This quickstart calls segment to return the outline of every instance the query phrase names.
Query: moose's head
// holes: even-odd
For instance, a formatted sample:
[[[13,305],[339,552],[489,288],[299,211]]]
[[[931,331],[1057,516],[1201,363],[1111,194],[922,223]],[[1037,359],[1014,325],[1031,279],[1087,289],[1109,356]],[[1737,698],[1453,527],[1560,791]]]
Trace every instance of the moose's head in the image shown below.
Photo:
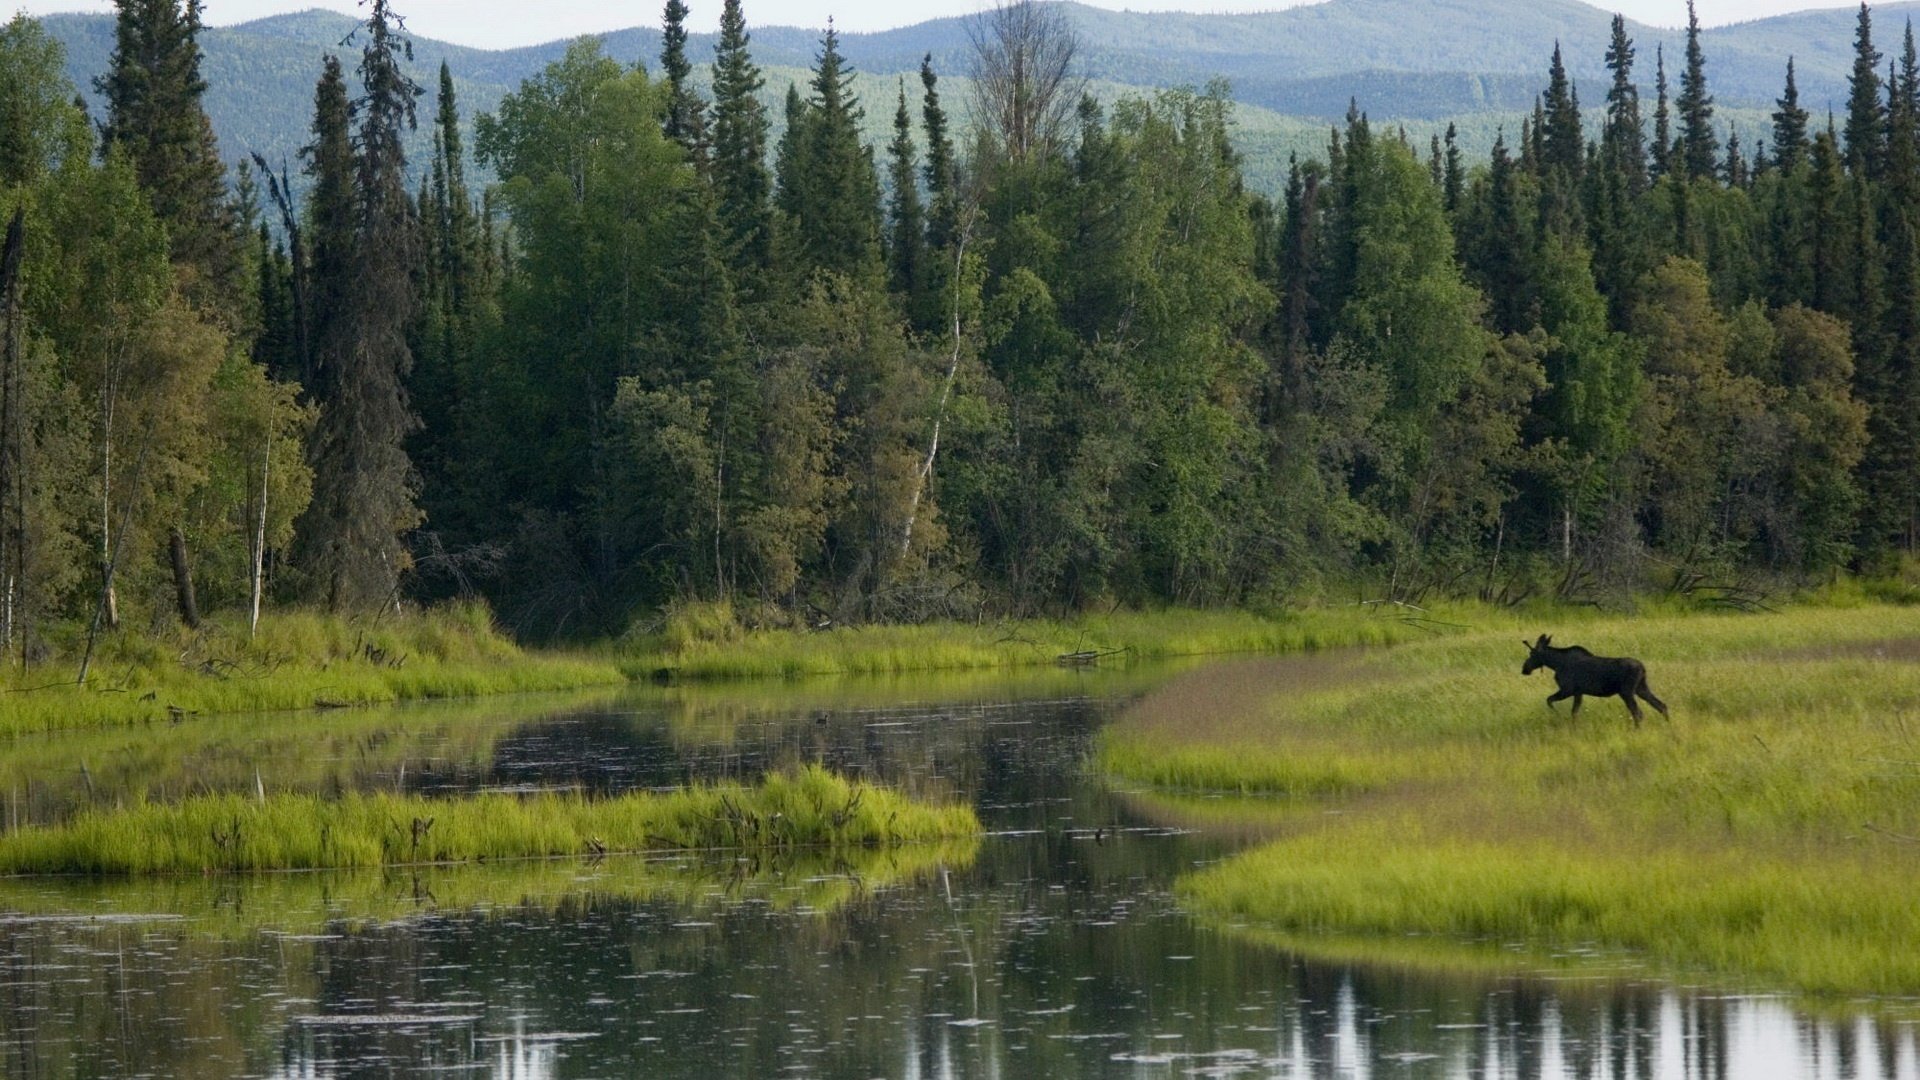
[[[1542,634],[1535,642],[1529,643],[1523,640],[1522,645],[1528,649],[1528,655],[1520,674],[1529,675],[1547,663],[1546,650],[1550,648],[1550,635]]]

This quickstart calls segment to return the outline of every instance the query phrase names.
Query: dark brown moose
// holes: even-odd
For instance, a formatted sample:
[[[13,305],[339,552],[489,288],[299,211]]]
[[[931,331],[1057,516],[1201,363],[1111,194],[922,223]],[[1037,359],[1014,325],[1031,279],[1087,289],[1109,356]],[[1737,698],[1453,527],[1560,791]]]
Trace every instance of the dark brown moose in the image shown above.
[[[1546,699],[1551,710],[1555,702],[1572,697],[1574,715],[1580,711],[1583,696],[1620,696],[1638,727],[1643,715],[1635,696],[1650,704],[1665,717],[1669,716],[1667,706],[1649,690],[1644,664],[1637,659],[1621,657],[1601,657],[1580,646],[1552,647],[1549,635],[1542,634],[1535,643],[1521,642],[1530,650],[1521,673],[1528,676],[1543,666],[1553,672],[1558,690]]]

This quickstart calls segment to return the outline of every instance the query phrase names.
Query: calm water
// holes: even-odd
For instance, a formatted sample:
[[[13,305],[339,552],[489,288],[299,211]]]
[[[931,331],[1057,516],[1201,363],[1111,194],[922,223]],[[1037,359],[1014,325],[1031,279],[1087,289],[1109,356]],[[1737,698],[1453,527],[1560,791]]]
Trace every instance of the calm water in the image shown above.
[[[852,866],[622,860],[380,875],[189,879],[110,887],[71,882],[0,882],[0,1077],[244,1076],[769,1077],[1920,1077],[1912,1009],[1883,1005],[1805,1014],[1788,1001],[1608,978],[1443,979],[1405,971],[1313,963],[1193,923],[1167,892],[1180,871],[1227,855],[1241,841],[1172,828],[1152,802],[1109,791],[1083,774],[1088,737],[1151,676],[1089,676],[989,687],[955,684],[675,691],[586,702],[527,702],[323,717],[330,734],[313,737],[314,718],[257,718],[8,746],[0,767],[7,822],[58,818],[85,804],[222,787],[281,790],[657,787],[815,759],[930,795],[970,799],[994,834],[975,851],[908,852]]]

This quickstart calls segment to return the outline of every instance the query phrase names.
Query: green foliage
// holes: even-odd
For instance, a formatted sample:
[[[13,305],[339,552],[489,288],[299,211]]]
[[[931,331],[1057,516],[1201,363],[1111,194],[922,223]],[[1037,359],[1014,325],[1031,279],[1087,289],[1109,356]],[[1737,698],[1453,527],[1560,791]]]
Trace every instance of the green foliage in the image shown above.
[[[320,64],[303,193],[266,160],[235,191],[249,278],[210,310],[179,266],[178,234],[126,139],[92,163],[78,112],[59,102],[56,51],[25,22],[0,39],[0,119],[15,118],[7,204],[26,207],[17,402],[0,423],[25,466],[0,502],[0,565],[10,561],[22,625],[0,627],[9,655],[36,660],[35,627],[144,619],[163,630],[175,576],[165,541],[180,533],[208,606],[227,610],[296,595],[350,610],[484,595],[515,635],[612,636],[676,610],[729,610],[756,627],[960,622],[1126,606],[1286,604],[1356,581],[1372,598],[1613,601],[1650,588],[1738,597],[1893,564],[1920,539],[1920,210],[1920,58],[1894,70],[1879,165],[1855,161],[1831,129],[1799,151],[1798,82],[1778,100],[1785,159],[1717,153],[1725,120],[1760,121],[1745,90],[1717,115],[1706,63],[1721,33],[1689,28],[1674,101],[1659,58],[1655,145],[1644,146],[1635,62],[1659,35],[1619,20],[1543,50],[1536,109],[1451,122],[1423,164],[1406,127],[1372,120],[1357,99],[1332,137],[1233,103],[1224,84],[1133,96],[1090,53],[1084,99],[1046,101],[1047,133],[1011,155],[944,105],[933,54],[915,52],[918,86],[852,71],[877,42],[827,31],[789,102],[770,174],[765,93],[797,68],[784,31],[750,37],[738,2],[724,8],[707,109],[683,5],[667,8],[660,82],[615,56],[638,38],[575,41],[503,96],[478,95],[444,63],[418,193],[401,186],[416,96],[409,50],[382,3],[371,9],[356,88],[337,59]],[[123,107],[166,68],[165,131],[185,131],[199,113],[192,7],[128,0],[126,28],[167,38],[149,65],[115,66]],[[1077,9],[1038,32],[1107,34],[1126,18]],[[1284,143],[1325,160],[1291,158],[1279,202],[1257,193]],[[1575,87],[1606,69],[1605,107],[1582,112]],[[1790,76],[1833,80],[1832,57],[1808,55]],[[263,181],[281,233],[258,229]],[[876,90],[897,108],[868,118]]]

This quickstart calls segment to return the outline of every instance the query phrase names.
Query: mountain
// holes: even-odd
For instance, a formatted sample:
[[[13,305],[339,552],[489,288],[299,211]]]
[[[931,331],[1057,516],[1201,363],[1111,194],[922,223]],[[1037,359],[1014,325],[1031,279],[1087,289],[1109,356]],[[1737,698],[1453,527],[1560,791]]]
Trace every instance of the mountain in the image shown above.
[[[1544,85],[1548,60],[1557,41],[1589,107],[1601,102],[1610,14],[1577,0],[1332,0],[1270,13],[1224,15],[1118,12],[1061,0],[1082,39],[1082,67],[1102,97],[1227,79],[1241,108],[1242,138],[1256,185],[1272,189],[1289,151],[1315,152],[1352,99],[1379,121],[1403,123],[1416,136],[1455,120],[1477,153],[1503,123],[1511,133]],[[254,150],[290,162],[306,137],[320,57],[331,50],[352,63],[354,19],[316,9],[204,32],[209,110],[229,159]],[[1751,132],[1764,124],[1792,53],[1804,103],[1814,113],[1844,106],[1856,12],[1834,8],[1709,29],[1703,36],[1710,83],[1724,114]],[[858,85],[876,136],[890,117],[896,78],[916,71],[922,56],[931,53],[951,103],[962,104],[969,46],[967,19],[945,18],[878,33],[841,35],[842,49],[863,78]],[[415,79],[432,88],[442,59],[449,62],[466,115],[494,109],[504,94],[563,54],[565,41],[491,52],[416,37]],[[767,97],[775,112],[789,81],[802,81],[818,47],[818,31],[787,27],[754,28],[753,53],[768,75]],[[89,95],[111,52],[113,19],[107,15],[53,15],[43,22],[67,47],[70,75]],[[1651,107],[1655,49],[1665,48],[1676,83],[1683,33],[1629,23],[1638,52],[1636,74]],[[610,56],[656,65],[659,33],[649,27],[602,35]],[[1874,8],[1878,45],[1891,55],[1902,23],[1920,9],[1916,0]],[[710,56],[714,35],[693,35],[690,54]],[[917,100],[917,80],[908,79],[910,99]]]

